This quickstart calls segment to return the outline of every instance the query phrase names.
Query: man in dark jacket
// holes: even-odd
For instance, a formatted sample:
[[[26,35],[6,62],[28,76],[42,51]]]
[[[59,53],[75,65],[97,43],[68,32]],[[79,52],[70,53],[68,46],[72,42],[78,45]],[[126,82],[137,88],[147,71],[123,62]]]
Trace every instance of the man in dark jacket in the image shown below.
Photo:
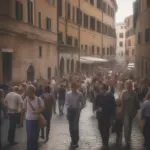
[[[96,111],[97,112],[96,115],[97,117],[99,130],[102,138],[103,148],[105,150],[105,149],[107,150],[108,149],[109,135],[109,131],[113,117],[115,117],[116,108],[116,104],[114,96],[111,92],[108,92],[108,86],[104,84],[101,84],[100,91],[101,91],[97,96],[95,101]]]

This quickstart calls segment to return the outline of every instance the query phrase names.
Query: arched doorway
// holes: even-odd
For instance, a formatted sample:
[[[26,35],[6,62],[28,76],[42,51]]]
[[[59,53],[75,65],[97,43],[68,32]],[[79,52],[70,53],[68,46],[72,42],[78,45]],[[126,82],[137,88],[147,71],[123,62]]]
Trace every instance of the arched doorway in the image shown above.
[[[76,63],[76,72],[80,72],[80,64],[78,60]]]
[[[51,67],[48,67],[47,72],[47,77],[49,81],[51,78]]]
[[[74,60],[72,58],[71,63],[71,73],[74,73]]]
[[[34,81],[34,80],[35,76],[34,78],[35,74],[35,71],[33,66],[31,64],[27,70],[27,80],[30,81]]]
[[[67,59],[67,73],[71,72],[70,71],[70,61],[71,60]]]
[[[60,61],[60,77],[63,77],[64,73],[64,58],[62,57]]]

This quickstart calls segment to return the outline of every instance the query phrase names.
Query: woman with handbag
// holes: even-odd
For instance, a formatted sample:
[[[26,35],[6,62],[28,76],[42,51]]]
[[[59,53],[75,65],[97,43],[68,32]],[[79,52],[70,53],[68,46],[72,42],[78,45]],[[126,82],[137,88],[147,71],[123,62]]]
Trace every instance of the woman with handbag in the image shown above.
[[[36,97],[35,93],[36,91],[33,85],[29,85],[27,91],[27,96],[24,101],[24,112],[26,112],[26,124],[27,140],[27,150],[38,150],[38,145],[39,131],[40,125],[44,124],[44,117],[42,117],[41,113],[44,109],[44,103],[42,99],[38,97]]]

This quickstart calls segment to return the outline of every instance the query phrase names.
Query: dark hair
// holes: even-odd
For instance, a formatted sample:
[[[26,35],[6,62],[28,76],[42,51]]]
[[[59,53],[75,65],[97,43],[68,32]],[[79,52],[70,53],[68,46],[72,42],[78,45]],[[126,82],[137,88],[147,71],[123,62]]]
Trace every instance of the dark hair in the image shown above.
[[[71,84],[71,87],[77,87],[77,82],[73,81]]]
[[[109,88],[108,87],[106,84],[103,84],[103,88],[102,89],[106,91],[108,91]]]
[[[47,84],[44,88],[44,92],[46,92],[50,93],[51,91],[51,87],[48,85]]]

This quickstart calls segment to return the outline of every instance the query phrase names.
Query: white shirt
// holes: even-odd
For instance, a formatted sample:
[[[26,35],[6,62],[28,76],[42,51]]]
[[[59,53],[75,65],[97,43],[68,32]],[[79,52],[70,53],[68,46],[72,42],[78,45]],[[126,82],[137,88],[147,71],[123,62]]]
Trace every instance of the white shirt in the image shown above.
[[[38,120],[39,116],[39,114],[35,114],[34,115],[33,110],[30,105],[28,101],[30,101],[31,104],[35,110],[35,111],[41,108],[42,107],[44,107],[44,101],[39,97],[35,97],[34,100],[30,100],[29,96],[28,98],[27,96],[24,101],[24,103],[23,107],[26,111],[26,120]]]
[[[4,103],[7,105],[8,109],[8,113],[17,113],[21,112],[21,105],[23,104],[23,100],[21,96],[15,92],[11,92],[7,94],[4,100]]]
[[[84,101],[83,94],[82,93],[78,91],[74,93],[75,92],[70,91],[68,92],[67,92],[66,96],[66,100],[65,104],[66,102],[66,107],[69,108],[80,108],[78,109],[82,108],[83,103],[84,105]]]

